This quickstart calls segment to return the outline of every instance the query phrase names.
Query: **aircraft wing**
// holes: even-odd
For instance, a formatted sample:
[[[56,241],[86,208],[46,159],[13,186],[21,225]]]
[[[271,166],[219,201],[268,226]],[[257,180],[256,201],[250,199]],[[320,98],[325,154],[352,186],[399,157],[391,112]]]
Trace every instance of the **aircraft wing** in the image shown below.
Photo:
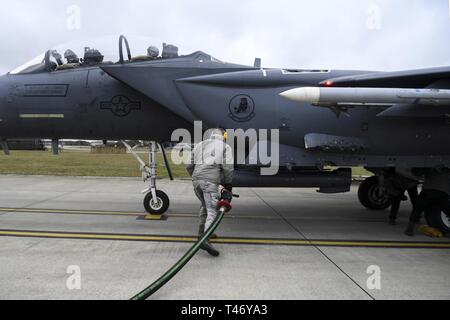
[[[445,88],[450,88],[450,67],[441,67],[435,68],[392,72],[378,72],[362,75],[348,76],[330,79],[321,83],[322,86],[331,85],[334,87],[366,87],[411,88],[425,88],[436,83],[444,80],[446,84]]]

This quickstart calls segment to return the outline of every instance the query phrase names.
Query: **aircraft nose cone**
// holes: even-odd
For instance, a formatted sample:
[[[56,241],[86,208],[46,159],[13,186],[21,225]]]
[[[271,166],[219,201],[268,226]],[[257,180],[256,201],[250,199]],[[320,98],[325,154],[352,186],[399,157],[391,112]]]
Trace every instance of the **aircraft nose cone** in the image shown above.
[[[320,88],[314,87],[301,87],[282,92],[280,95],[281,96],[289,100],[297,102],[310,103],[318,103],[320,99]]]

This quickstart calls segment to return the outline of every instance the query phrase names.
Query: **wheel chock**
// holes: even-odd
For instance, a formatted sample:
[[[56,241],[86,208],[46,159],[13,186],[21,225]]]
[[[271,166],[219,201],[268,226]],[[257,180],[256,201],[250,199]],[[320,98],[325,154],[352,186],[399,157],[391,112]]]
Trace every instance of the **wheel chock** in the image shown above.
[[[435,228],[431,227],[427,225],[423,225],[419,227],[419,232],[429,237],[436,238],[443,238],[444,236],[443,232]]]
[[[152,221],[166,221],[168,219],[167,215],[155,215],[150,214],[143,216],[143,220]]]

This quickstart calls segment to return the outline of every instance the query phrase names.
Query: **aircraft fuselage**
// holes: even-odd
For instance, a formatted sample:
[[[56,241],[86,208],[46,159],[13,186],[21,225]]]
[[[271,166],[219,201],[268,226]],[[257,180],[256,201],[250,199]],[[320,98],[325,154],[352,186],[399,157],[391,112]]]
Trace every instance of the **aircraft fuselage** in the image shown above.
[[[347,71],[260,69],[215,61],[202,52],[174,59],[122,64],[109,64],[92,67],[32,74],[6,75],[0,79],[0,139],[26,138],[110,140],[128,139],[169,141],[174,130],[180,128],[192,129],[194,120],[201,120],[208,127],[220,126],[232,129],[280,129],[281,165],[308,166],[326,165],[379,167],[390,166],[424,167],[450,163],[450,126],[446,115],[450,114],[450,106],[428,107],[404,105],[397,105],[390,108],[371,106],[348,107],[344,111],[293,102],[283,98],[280,93],[296,87],[318,86],[322,82],[332,78],[370,73],[366,71]],[[332,147],[333,139],[344,145],[342,149]],[[308,140],[317,146],[310,148]],[[356,147],[344,146],[354,143]]]

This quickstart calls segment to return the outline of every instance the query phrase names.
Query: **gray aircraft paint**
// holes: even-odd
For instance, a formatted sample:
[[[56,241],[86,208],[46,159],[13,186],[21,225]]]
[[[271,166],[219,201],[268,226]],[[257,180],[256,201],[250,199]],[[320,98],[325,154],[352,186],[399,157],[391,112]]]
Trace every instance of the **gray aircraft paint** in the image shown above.
[[[340,114],[331,109],[293,102],[280,96],[281,92],[304,86],[311,87],[318,86],[331,79],[339,86],[382,87],[404,88],[420,84],[417,88],[436,87],[447,89],[450,73],[448,68],[402,73],[387,73],[360,71],[259,69],[254,67],[223,63],[202,52],[197,52],[191,55],[172,59],[120,64],[105,64],[95,67],[31,74],[7,75],[0,78],[0,138],[101,139],[134,139],[168,141],[173,130],[180,128],[192,129],[192,120],[202,120],[206,126],[221,126],[232,129],[280,129],[281,164],[303,167],[319,167],[323,165],[385,167],[395,165],[414,167],[450,166],[450,126],[448,120],[450,106],[426,107],[411,105],[349,107]],[[321,137],[334,136],[342,140],[360,139],[365,147],[360,150],[306,149],[305,137],[312,134]],[[242,111],[234,105],[241,99]]]

